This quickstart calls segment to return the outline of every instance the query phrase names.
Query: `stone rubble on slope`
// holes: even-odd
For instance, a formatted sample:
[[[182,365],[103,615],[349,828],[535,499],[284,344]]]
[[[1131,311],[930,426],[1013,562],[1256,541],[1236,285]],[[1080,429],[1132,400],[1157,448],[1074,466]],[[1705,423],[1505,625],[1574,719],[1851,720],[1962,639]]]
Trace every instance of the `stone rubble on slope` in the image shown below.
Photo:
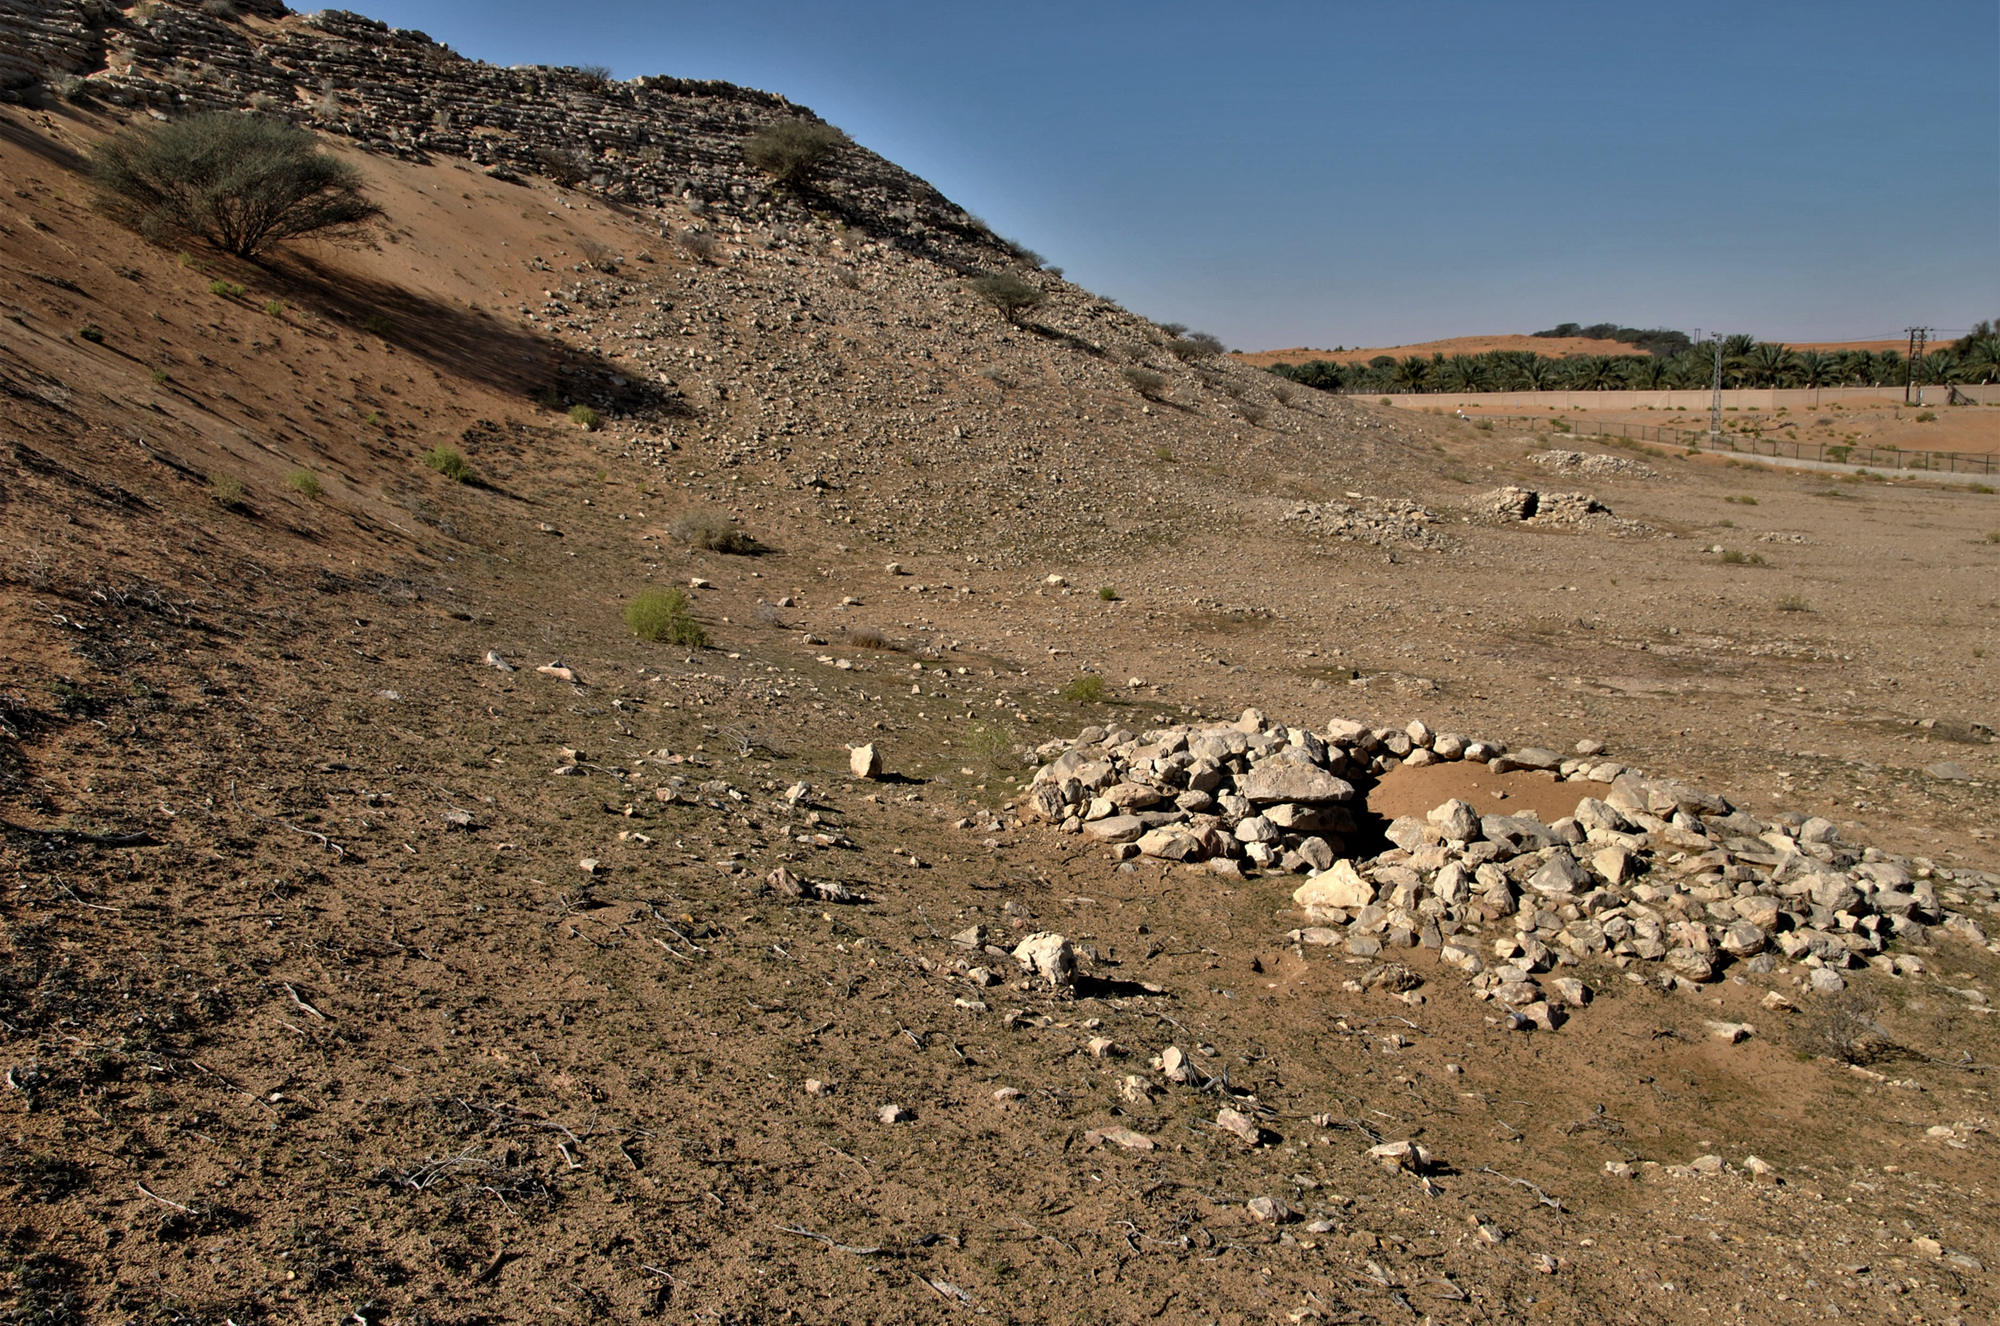
[[[1476,519],[1492,522],[1572,527],[1594,532],[1626,535],[1647,532],[1647,527],[1640,523],[1616,517],[1601,500],[1584,493],[1549,493],[1513,485],[1507,485],[1472,498],[1468,508]]]
[[[1563,450],[1549,450],[1532,454],[1528,458],[1532,464],[1563,474],[1578,474],[1595,477],[1628,477],[1648,479],[1661,478],[1659,472],[1639,462],[1619,457]]]
[[[1112,845],[1114,855],[1307,874],[1292,897],[1307,924],[1286,936],[1295,945],[1338,946],[1363,959],[1421,945],[1466,975],[1476,998],[1496,1002],[1508,1026],[1553,1029],[1591,997],[1585,981],[1555,971],[1586,961],[1658,964],[1656,980],[1666,986],[1707,983],[1734,964],[1759,975],[1791,962],[1810,992],[1842,990],[1842,971],[1867,966],[1896,976],[1925,971],[1923,959],[1906,951],[1942,935],[1986,947],[1987,934],[1968,909],[2000,907],[2000,876],[1849,845],[1831,820],[1789,813],[1762,821],[1683,781],[1650,777],[1603,758],[1599,743],[1580,743],[1581,757],[1434,732],[1420,721],[1398,731],[1335,718],[1318,733],[1267,721],[1253,708],[1235,722],[1135,732],[1094,727],[1041,748],[1044,763],[1022,798],[1023,815]],[[1453,760],[1484,762],[1492,771],[1531,770],[1592,786],[1572,815],[1545,825],[1535,814],[1485,815],[1461,799],[1388,825],[1389,850],[1362,860],[1351,855],[1357,787],[1397,767]],[[1375,982],[1397,993],[1409,983]]]
[[[1309,533],[1343,542],[1443,550],[1450,545],[1440,528],[1440,517],[1412,501],[1369,497],[1360,499],[1362,506],[1336,501],[1294,504],[1281,518],[1282,522],[1299,524]]]

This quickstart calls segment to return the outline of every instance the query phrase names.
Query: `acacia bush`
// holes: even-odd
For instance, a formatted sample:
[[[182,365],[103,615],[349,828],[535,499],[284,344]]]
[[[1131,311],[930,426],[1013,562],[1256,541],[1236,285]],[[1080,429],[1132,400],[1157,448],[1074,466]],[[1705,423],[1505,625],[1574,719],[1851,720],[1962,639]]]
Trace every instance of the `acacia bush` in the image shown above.
[[[1039,288],[1017,276],[1010,274],[1001,274],[976,279],[969,285],[973,292],[993,307],[1010,322],[1018,324],[1022,316],[1044,302],[1047,296]]]
[[[1133,366],[1124,368],[1120,374],[1126,384],[1143,397],[1150,400],[1158,397],[1165,385],[1166,380],[1163,374],[1142,367]]]
[[[104,142],[91,156],[90,172],[102,208],[152,241],[162,243],[193,236],[237,257],[248,258],[283,240],[302,236],[345,234],[383,213],[364,193],[359,171],[321,148],[315,135],[276,117],[215,112],[195,115],[154,127],[127,129]]]
[[[844,133],[831,125],[798,120],[789,120],[774,124],[750,136],[743,144],[743,154],[747,163],[771,177],[777,184],[796,189],[808,185],[821,166],[849,141]]]
[[[642,639],[693,648],[703,648],[708,642],[705,631],[692,616],[690,603],[685,593],[677,589],[647,589],[634,596],[627,604],[624,615],[627,625]]]

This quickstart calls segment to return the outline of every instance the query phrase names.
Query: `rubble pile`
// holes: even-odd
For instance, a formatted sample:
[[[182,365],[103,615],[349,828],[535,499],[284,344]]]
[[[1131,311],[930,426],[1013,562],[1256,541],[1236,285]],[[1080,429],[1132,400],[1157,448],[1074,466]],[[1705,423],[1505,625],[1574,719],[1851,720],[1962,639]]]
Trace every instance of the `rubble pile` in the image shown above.
[[[1987,934],[1972,912],[2000,909],[2000,874],[1947,867],[1844,842],[1833,820],[1790,813],[1762,821],[1703,789],[1603,760],[1598,743],[1581,742],[1574,756],[1433,732],[1419,721],[1398,732],[1337,718],[1317,732],[1270,723],[1251,709],[1236,723],[1165,728],[1141,734],[1087,727],[1074,742],[1052,743],[1022,805],[1025,814],[1112,845],[1114,857],[1200,862],[1231,876],[1248,869],[1307,873],[1292,897],[1305,923],[1287,939],[1377,959],[1389,950],[1425,947],[1468,976],[1476,996],[1498,1001],[1511,1025],[1553,1027],[1590,997],[1586,984],[1560,969],[1595,960],[1668,985],[1708,983],[1736,963],[1760,974],[1794,963],[1811,991],[1839,991],[1844,970],[1868,965],[1898,976],[1923,970],[1923,958],[1906,951],[1944,936],[1985,946]],[[1534,814],[1484,814],[1462,799],[1387,825],[1388,850],[1358,858],[1357,786],[1398,766],[1481,760],[1493,771],[1532,770],[1589,787],[1573,814],[1546,825]]]

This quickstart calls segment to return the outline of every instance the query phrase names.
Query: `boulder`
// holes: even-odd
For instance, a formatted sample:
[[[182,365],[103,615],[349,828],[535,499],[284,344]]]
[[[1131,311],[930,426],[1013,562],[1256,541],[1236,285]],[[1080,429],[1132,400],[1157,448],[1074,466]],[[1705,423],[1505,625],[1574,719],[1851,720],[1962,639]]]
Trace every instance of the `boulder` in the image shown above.
[[[1257,766],[1239,780],[1239,793],[1253,803],[1289,802],[1322,803],[1346,803],[1355,797],[1355,789],[1351,783],[1312,766],[1286,763],[1265,763]]]
[[[1051,932],[1036,932],[1024,938],[1013,950],[1012,955],[1024,973],[1033,979],[1046,980],[1053,989],[1067,989],[1075,983],[1075,956],[1068,940],[1062,935]]]
[[[1558,849],[1552,853],[1544,865],[1528,879],[1529,888],[1539,893],[1550,895],[1566,895],[1591,886],[1594,882],[1588,872],[1574,860],[1568,851]]]
[[[1426,818],[1450,841],[1470,841],[1478,836],[1480,828],[1480,818],[1475,808],[1468,802],[1462,799],[1453,799],[1431,810]]]
[[[1338,908],[1353,911],[1369,906],[1374,900],[1374,886],[1361,878],[1350,860],[1338,860],[1327,869],[1309,879],[1293,893],[1294,902],[1301,907]]]
[[[881,755],[871,743],[850,748],[850,769],[854,777],[870,780],[880,779],[885,769]]]
[[[1084,823],[1082,830],[1084,834],[1098,841],[1110,844],[1129,843],[1137,841],[1147,830],[1147,826],[1138,817],[1130,815],[1112,815]]]
[[[1136,840],[1141,854],[1153,858],[1178,861],[1199,860],[1204,854],[1200,839],[1193,834],[1179,828],[1168,827],[1151,830]]]

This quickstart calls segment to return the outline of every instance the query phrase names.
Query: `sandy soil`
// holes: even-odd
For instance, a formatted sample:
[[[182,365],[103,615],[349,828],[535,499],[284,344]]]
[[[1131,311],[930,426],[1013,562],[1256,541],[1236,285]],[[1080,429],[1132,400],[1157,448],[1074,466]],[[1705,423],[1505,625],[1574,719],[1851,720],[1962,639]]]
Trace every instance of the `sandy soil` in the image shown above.
[[[1833,447],[1841,445],[1986,455],[2000,451],[2000,405],[1945,405],[1941,388],[1927,388],[1925,405],[1903,405],[1900,392],[1797,408],[1724,410],[1724,431]],[[1543,409],[1539,417],[1593,420],[1608,424],[1643,425],[1706,432],[1710,418],[1704,409]],[[1462,407],[1468,417],[1492,416],[1512,420],[1533,414],[1517,406],[1486,409],[1473,405]],[[1434,407],[1433,414],[1454,414],[1461,407],[1456,404]]]
[[[1024,330],[984,315],[953,277],[801,221],[790,238],[734,236],[711,267],[660,243],[657,225],[542,185],[504,188],[456,167],[367,161],[396,237],[250,269],[143,247],[87,209],[67,156],[97,125],[0,111],[0,268],[13,313],[0,327],[0,860],[8,1310],[34,1321],[992,1320],[1465,1322],[1984,1321],[1994,1310],[1993,953],[1940,939],[1920,977],[1860,973],[1842,1002],[1808,1000],[1789,968],[1671,994],[1607,963],[1578,967],[1597,999],[1556,1034],[1509,1032],[1421,952],[1410,998],[1357,989],[1360,965],[1287,943],[1296,880],[1136,867],[1009,815],[1030,747],[1093,721],[1145,725],[1256,706],[1312,724],[1339,715],[1559,746],[1594,736],[1620,760],[1703,782],[1755,812],[1823,811],[1849,835],[1956,870],[1994,867],[1997,498],[1935,483],[1855,483],[1640,455],[1657,477],[1557,478],[1528,460],[1548,441],[1275,388],[1249,368],[1176,365],[1131,318],[1065,286]],[[1472,498],[1505,482],[1595,493],[1637,527],[1620,535],[1471,523]],[[1313,539],[1281,518],[1298,501],[1417,501],[1436,516],[1430,541]],[[995,943],[1054,928],[1093,955],[1076,997],[1053,997],[950,936],[979,923]],[[1377,811],[1460,790],[1554,816],[1579,786],[1458,769],[1385,779]],[[619,613],[645,585],[689,587],[711,649],[636,640]],[[670,537],[683,514],[739,521],[765,551],[728,557]],[[586,433],[532,398],[551,384],[606,403],[607,427]],[[1437,1155],[1431,1176],[1385,1171],[1366,1148],[1412,1138]],[[794,901],[764,885],[777,866],[864,900]],[[1149,1060],[1182,1047],[1207,1086],[1164,1087]],[[893,778],[849,779],[846,745],[878,742]],[[477,481],[453,484],[421,462],[440,443],[463,450]],[[1159,401],[1140,402],[1118,377],[1131,362],[1172,375]],[[1115,682],[1099,704],[1056,694],[1085,665]],[[1255,1146],[1215,1128],[1224,1104],[1258,1116]],[[614,273],[576,270],[584,237],[626,260]],[[1245,1208],[1278,1197],[1301,1218],[1273,1228]],[[1741,1045],[1709,1034],[1716,1018],[1757,1025]],[[1152,1145],[1091,1141],[1115,1123]]]

